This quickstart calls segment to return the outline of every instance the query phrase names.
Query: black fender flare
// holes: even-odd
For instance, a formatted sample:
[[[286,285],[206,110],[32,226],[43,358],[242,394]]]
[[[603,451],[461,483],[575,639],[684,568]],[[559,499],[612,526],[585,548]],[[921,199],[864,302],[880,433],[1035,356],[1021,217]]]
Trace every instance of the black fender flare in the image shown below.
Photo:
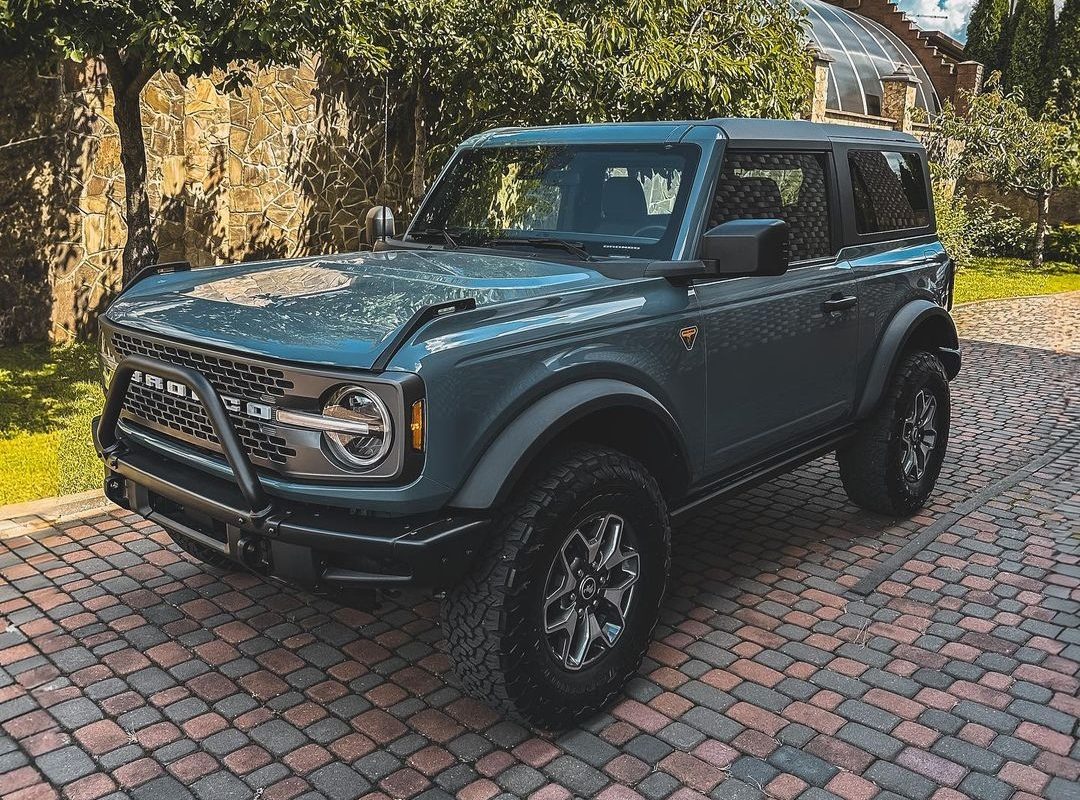
[[[892,318],[880,340],[868,373],[863,392],[857,408],[856,417],[862,419],[873,411],[883,394],[902,354],[915,336],[919,345],[939,356],[950,381],[959,373],[961,362],[957,332],[954,322],[946,309],[928,300],[918,299],[905,304]]]
[[[593,412],[607,408],[632,407],[651,413],[664,427],[683,464],[689,468],[690,463],[684,440],[677,423],[665,406],[653,395],[644,389],[624,381],[602,378],[594,378],[577,381],[550,392],[526,408],[503,429],[486,449],[449,504],[453,508],[474,509],[487,509],[499,503],[542,450],[569,426]]]

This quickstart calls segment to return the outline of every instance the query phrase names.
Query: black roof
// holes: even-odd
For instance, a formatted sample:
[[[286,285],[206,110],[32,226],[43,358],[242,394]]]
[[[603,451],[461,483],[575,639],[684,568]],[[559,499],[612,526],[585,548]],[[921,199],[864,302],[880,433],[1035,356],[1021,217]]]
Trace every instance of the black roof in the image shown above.
[[[864,126],[818,123],[802,120],[785,120],[738,118],[718,118],[707,121],[720,127],[728,138],[734,140],[756,140],[795,141],[826,144],[835,139],[860,139],[911,144],[918,144],[918,140],[910,134],[897,131]]]
[[[794,120],[734,118],[717,118],[708,120],[688,120],[602,123],[531,127],[497,128],[476,135],[464,142],[464,146],[499,146],[527,144],[636,142],[681,141],[693,128],[714,127],[735,143],[743,141],[780,146],[813,145],[827,146],[834,140],[858,140],[913,145],[920,144],[913,136],[892,130]]]

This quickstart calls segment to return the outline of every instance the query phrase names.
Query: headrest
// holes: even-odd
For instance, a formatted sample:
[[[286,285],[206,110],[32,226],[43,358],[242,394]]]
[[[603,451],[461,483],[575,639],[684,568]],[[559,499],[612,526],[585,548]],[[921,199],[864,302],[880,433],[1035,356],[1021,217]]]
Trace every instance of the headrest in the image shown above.
[[[604,182],[602,190],[602,210],[604,219],[612,221],[634,221],[641,220],[647,216],[647,206],[643,188],[635,177],[608,177]]]
[[[783,205],[779,189],[774,179],[763,177],[723,175],[720,179],[715,197],[714,214],[718,222],[734,219],[759,218],[781,218]]]

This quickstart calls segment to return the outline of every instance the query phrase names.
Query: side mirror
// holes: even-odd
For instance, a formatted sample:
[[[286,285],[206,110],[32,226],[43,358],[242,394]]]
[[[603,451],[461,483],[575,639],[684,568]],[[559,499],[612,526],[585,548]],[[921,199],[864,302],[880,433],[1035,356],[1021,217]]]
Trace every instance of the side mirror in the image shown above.
[[[365,218],[366,243],[373,246],[377,241],[393,237],[395,233],[395,221],[391,209],[385,206],[375,206],[368,211]]]
[[[701,240],[700,255],[710,274],[740,276],[779,276],[786,272],[789,262],[789,226],[787,222],[777,219],[745,219],[725,222],[705,232]]]

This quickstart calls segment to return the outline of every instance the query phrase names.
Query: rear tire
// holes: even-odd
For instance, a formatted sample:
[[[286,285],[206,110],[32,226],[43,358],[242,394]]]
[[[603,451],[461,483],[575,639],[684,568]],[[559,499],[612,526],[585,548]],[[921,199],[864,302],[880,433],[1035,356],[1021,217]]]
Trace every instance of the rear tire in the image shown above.
[[[594,446],[575,446],[548,461],[508,505],[487,554],[464,581],[447,593],[443,605],[443,623],[458,676],[467,692],[512,715],[545,729],[560,729],[603,708],[635,672],[647,648],[656,623],[670,565],[670,531],[667,509],[655,480],[640,463],[620,453]]]
[[[950,420],[950,391],[944,368],[937,357],[927,351],[914,351],[904,355],[878,408],[849,443],[837,451],[841,479],[849,498],[860,507],[890,516],[907,516],[922,507],[935,486],[947,448]]]

